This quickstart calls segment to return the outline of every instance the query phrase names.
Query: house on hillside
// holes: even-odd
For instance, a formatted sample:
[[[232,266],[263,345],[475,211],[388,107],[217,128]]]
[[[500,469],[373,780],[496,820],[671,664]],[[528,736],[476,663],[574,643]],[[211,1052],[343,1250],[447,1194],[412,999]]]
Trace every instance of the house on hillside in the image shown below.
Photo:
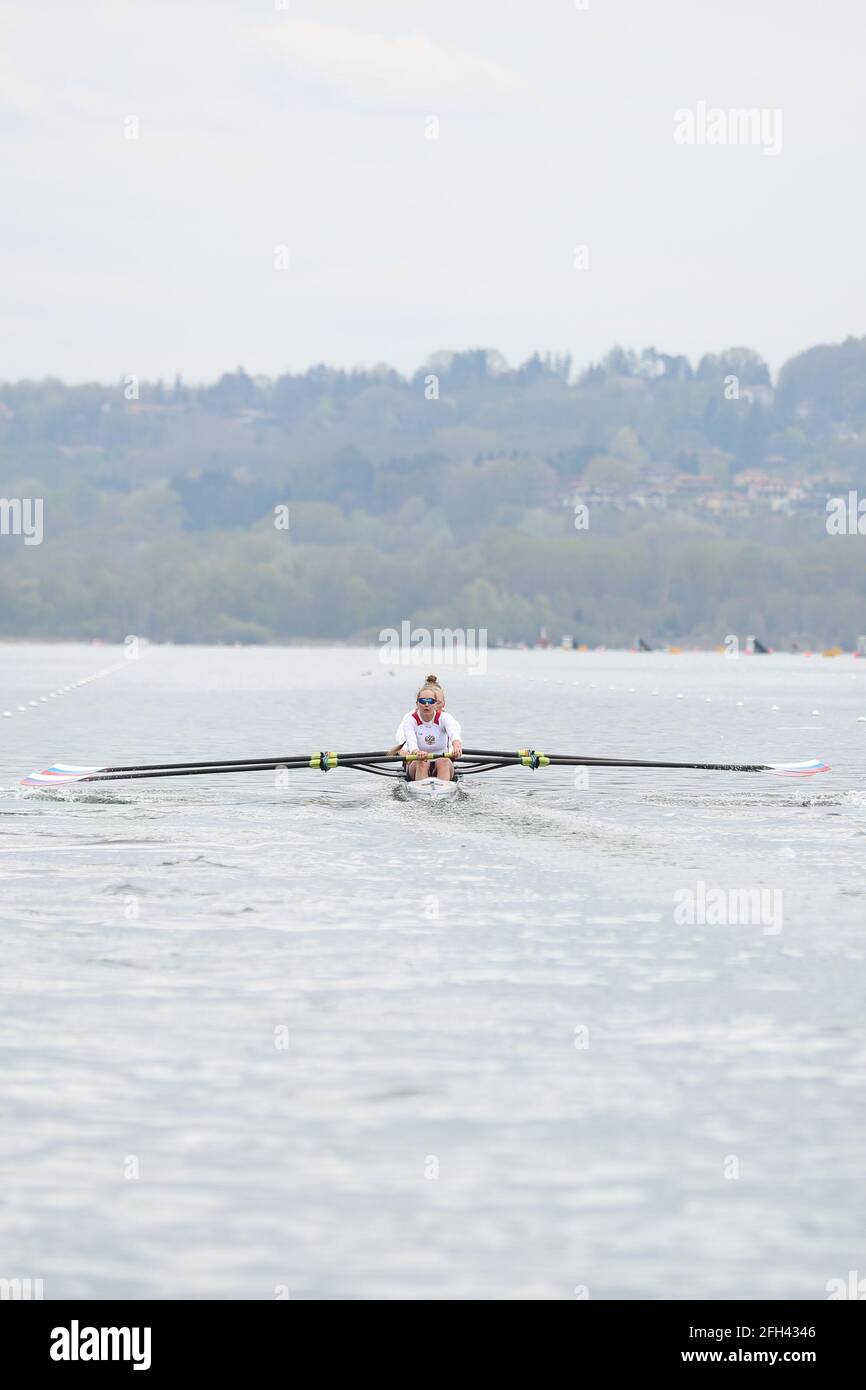
[[[734,492],[717,490],[705,494],[698,499],[698,505],[714,516],[746,516],[750,514],[750,508],[746,499]]]

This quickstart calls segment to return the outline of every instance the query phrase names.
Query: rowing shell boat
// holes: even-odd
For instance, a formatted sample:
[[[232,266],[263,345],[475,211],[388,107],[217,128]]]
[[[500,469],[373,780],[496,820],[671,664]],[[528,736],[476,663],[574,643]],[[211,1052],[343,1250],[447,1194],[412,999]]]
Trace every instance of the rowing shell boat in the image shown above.
[[[421,800],[434,800],[447,799],[459,792],[459,782],[454,778],[447,780],[434,776],[405,781],[405,791],[411,798]]]

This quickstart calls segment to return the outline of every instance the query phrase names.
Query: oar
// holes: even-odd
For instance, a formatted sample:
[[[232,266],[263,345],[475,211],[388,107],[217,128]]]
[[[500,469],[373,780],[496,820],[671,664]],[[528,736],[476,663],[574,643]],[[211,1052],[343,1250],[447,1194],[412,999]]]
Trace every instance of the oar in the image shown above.
[[[62,785],[84,781],[101,781],[156,777],[161,776],[204,775],[243,771],[310,768],[319,768],[326,771],[345,762],[361,763],[377,761],[401,761],[383,752],[339,754],[328,752],[323,753],[254,759],[239,758],[217,761],[200,761],[122,766],[83,766],[55,764],[41,772],[34,772],[22,780],[22,784],[31,786]]]
[[[480,758],[512,759],[531,767],[550,766],[580,766],[704,770],[735,772],[771,772],[780,775],[811,775],[829,770],[829,765],[818,759],[794,763],[770,763],[758,764],[736,763],[711,763],[567,755],[549,755],[528,749],[511,752],[491,750],[465,749],[466,756]]]
[[[287,755],[282,757],[252,758],[237,757],[218,761],[193,760],[171,763],[105,767],[99,770],[109,773],[129,773],[187,768],[208,769],[225,767],[232,768],[242,765],[246,767],[292,764],[309,767],[313,758],[317,760],[323,755],[317,752],[313,754]],[[324,756],[331,758],[337,757],[341,762],[349,759],[356,761],[379,759],[389,756],[387,752],[370,752],[346,754],[329,753]]]

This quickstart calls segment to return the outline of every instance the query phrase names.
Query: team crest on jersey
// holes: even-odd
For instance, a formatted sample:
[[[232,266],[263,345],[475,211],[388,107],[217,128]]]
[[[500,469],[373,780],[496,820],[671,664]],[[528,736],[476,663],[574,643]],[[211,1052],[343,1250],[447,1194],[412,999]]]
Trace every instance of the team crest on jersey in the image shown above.
[[[425,743],[430,744],[435,743],[436,739],[435,734],[429,734],[425,736]]]

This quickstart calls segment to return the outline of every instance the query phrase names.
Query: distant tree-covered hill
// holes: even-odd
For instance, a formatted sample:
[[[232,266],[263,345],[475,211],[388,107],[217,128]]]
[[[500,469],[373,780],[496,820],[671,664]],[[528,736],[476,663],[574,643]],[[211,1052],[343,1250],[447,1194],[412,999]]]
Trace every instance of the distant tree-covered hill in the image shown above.
[[[130,631],[181,642],[366,637],[405,618],[427,626],[487,627],[491,639],[533,640],[540,626],[588,642],[631,642],[634,637],[719,642],[729,632],[757,631],[773,643],[851,643],[866,626],[866,537],[827,534],[826,496],[853,490],[866,497],[866,337],[837,345],[815,347],[787,361],[774,384],[761,357],[744,348],[706,356],[694,368],[685,357],[618,349],[580,375],[567,358],[535,356],[512,370],[496,352],[438,353],[408,379],[385,367],[347,372],[321,367],[271,380],[234,371],[208,387],[135,381],[69,387],[56,380],[0,384],[0,500],[43,499],[42,544],[25,544],[9,507],[0,511],[0,636],[121,636]]]

